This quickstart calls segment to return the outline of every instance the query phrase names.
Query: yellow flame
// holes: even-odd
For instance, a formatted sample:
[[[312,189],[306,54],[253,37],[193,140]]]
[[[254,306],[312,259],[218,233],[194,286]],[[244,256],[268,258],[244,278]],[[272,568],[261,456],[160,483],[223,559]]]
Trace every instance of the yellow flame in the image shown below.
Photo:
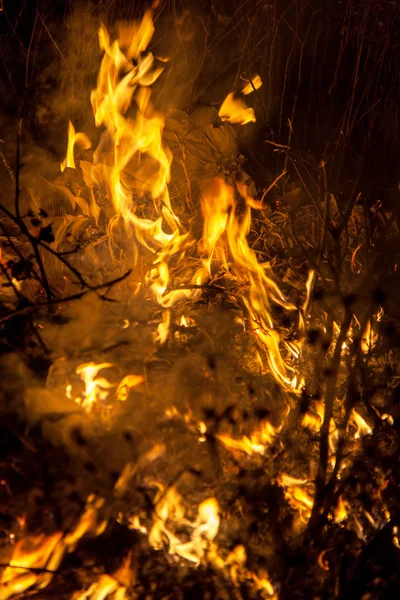
[[[37,536],[27,537],[19,541],[15,546],[9,564],[3,572],[0,585],[0,596],[1,600],[6,600],[14,595],[23,593],[34,585],[40,589],[46,587],[52,578],[53,572],[59,567],[65,551],[65,547],[60,545],[63,535],[60,531],[50,536],[43,534]],[[40,573],[36,572],[29,572],[29,569],[46,569],[47,572]]]
[[[260,427],[253,431],[250,437],[246,436],[243,436],[239,439],[233,438],[227,434],[221,433],[216,434],[215,437],[228,448],[231,449],[246,453],[249,455],[256,454],[264,454],[267,447],[269,445],[273,442],[275,437],[282,427],[274,427],[269,421],[265,420],[261,422]]]
[[[370,319],[367,323],[361,339],[361,349],[364,354],[368,354],[372,350],[375,348],[378,341],[379,335],[376,331]],[[375,318],[376,322],[380,321],[383,315],[383,309],[381,308],[378,312]]]
[[[262,85],[262,81],[260,76],[258,75],[254,75],[256,76],[252,77],[248,84],[242,89],[242,93],[243,95],[247,95],[251,93],[255,90],[258,90]]]
[[[346,519],[350,511],[350,506],[347,502],[343,500],[342,496],[339,496],[338,501],[338,503],[334,511],[334,522],[339,523]]]
[[[302,480],[289,476],[283,473],[277,477],[277,482],[285,488],[284,494],[290,505],[299,512],[301,522],[305,524],[310,518],[314,500],[307,490],[303,488],[308,484],[308,480]]]
[[[110,388],[114,387],[114,384],[102,377],[96,377],[101,369],[112,367],[113,363],[104,363],[96,364],[92,362],[80,365],[76,370],[77,373],[85,383],[85,390],[82,398],[80,397],[75,398],[75,402],[81,405],[87,412],[91,412],[95,404],[99,401],[103,401],[108,397]]]
[[[155,112],[150,101],[151,92],[149,88],[160,75],[164,67],[156,67],[151,52],[146,52],[154,32],[154,26],[151,11],[147,11],[140,23],[123,24],[119,26],[118,38],[112,43],[106,29],[102,26],[99,31],[99,42],[104,54],[98,78],[97,87],[91,95],[96,125],[105,127],[108,135],[95,151],[92,178],[99,183],[105,185],[117,213],[121,214],[126,223],[132,226],[140,244],[154,251],[167,244],[174,235],[164,233],[162,229],[162,217],[155,221],[148,219],[142,219],[135,215],[135,205],[133,195],[149,193],[162,209],[163,214],[170,226],[176,230],[176,219],[172,213],[167,186],[170,176],[171,154],[163,147],[162,140],[164,118]],[[112,159],[106,162],[104,158],[104,149],[111,141]],[[125,114],[133,102],[136,109],[135,120]],[[129,176],[129,168],[135,167],[133,176]]]
[[[127,400],[129,393],[130,389],[139,385],[145,381],[145,377],[142,375],[135,375],[129,374],[123,378],[119,384],[117,389],[116,396],[118,400],[123,402]]]
[[[70,550],[74,548],[78,541],[86,534],[90,533],[96,537],[103,533],[107,525],[107,520],[99,518],[99,510],[104,504],[104,499],[93,494],[92,494],[87,498],[85,509],[76,525],[64,538],[64,543],[68,546]]]
[[[86,150],[91,147],[91,142],[87,135],[80,132],[76,133],[75,129],[71,121],[69,121],[68,130],[68,138],[67,155],[60,165],[61,172],[63,172],[67,167],[75,169],[76,168],[74,156],[74,148],[76,144],[77,144]]]
[[[210,498],[204,501],[199,505],[197,519],[192,523],[185,519],[185,511],[180,494],[173,486],[165,491],[159,483],[160,491],[155,509],[154,523],[148,537],[150,545],[157,549],[161,549],[164,539],[168,539],[170,554],[174,554],[191,562],[198,564],[204,556],[209,542],[212,542],[218,533],[220,521],[218,501],[214,498]],[[192,529],[189,542],[182,542],[170,529],[174,524],[182,526],[184,524]]]
[[[354,437],[357,439],[366,435],[370,435],[372,433],[372,429],[361,415],[354,409],[352,409],[349,421],[355,426],[356,430]]]
[[[245,102],[241,98],[237,97],[232,93],[229,93],[223,102],[219,110],[219,115],[223,121],[227,121],[231,123],[244,125],[256,121],[256,117],[252,108],[246,106]]]
[[[101,535],[107,525],[107,521],[99,518],[98,512],[104,503],[104,499],[90,495],[87,500],[85,509],[75,527],[65,535],[61,531],[49,536],[42,534],[38,536],[28,536],[16,543],[9,565],[2,574],[0,582],[0,600],[6,600],[14,595],[21,594],[30,588],[43,589],[50,583],[54,574],[60,565],[65,553],[73,551],[78,541],[89,532],[95,536]],[[29,572],[30,568],[38,572]]]
[[[269,369],[280,384],[288,390],[297,389],[293,369],[284,358],[281,349],[284,345],[272,322],[270,303],[275,303],[290,311],[298,310],[286,300],[274,278],[269,264],[260,264],[254,251],[249,246],[247,239],[251,224],[251,207],[262,208],[262,204],[251,200],[246,185],[238,182],[235,187],[216,177],[212,183],[201,187],[201,207],[203,218],[203,235],[199,242],[191,232],[181,232],[181,226],[172,209],[168,189],[172,156],[162,141],[164,118],[154,110],[151,101],[151,86],[163,71],[148,48],[155,29],[151,11],[147,11],[140,22],[120,25],[114,42],[103,25],[99,31],[99,41],[103,54],[96,89],[92,91],[91,100],[97,126],[104,128],[100,142],[94,153],[92,166],[88,162],[84,170],[93,185],[106,191],[116,213],[109,221],[110,239],[122,220],[135,248],[132,254],[137,259],[136,243],[155,254],[152,269],[146,279],[147,286],[158,303],[165,308],[171,308],[177,301],[193,297],[200,293],[198,289],[182,289],[168,290],[171,259],[182,257],[189,247],[197,248],[200,261],[196,263],[189,279],[189,288],[203,285],[220,269],[229,270],[243,287],[242,301],[250,331],[253,331],[264,351],[262,370]],[[223,103],[220,112],[222,118],[235,122],[255,121],[254,111],[230,94]],[[154,220],[137,216],[136,198],[149,195],[153,199],[155,213]],[[171,314],[166,310],[157,329],[156,340],[163,344],[168,339]],[[292,343],[286,347],[296,359],[300,356],[301,345]],[[70,124],[70,150],[79,138]],[[261,85],[261,79],[257,75],[251,80],[255,89]],[[89,410],[93,403],[93,396],[87,396],[85,403]],[[241,196],[246,207],[238,206],[237,196]],[[169,233],[165,232],[164,223],[169,227]],[[246,85],[243,94],[250,92]]]
[[[104,600],[112,595],[114,600],[123,600],[127,599],[125,587],[120,585],[115,578],[107,574],[102,574],[97,581],[92,584],[89,589],[78,596],[75,600]]]
[[[171,318],[171,314],[169,310],[163,312],[162,318],[162,322],[158,325],[157,330],[156,339],[160,344],[164,344],[167,340],[169,335],[170,324]]]

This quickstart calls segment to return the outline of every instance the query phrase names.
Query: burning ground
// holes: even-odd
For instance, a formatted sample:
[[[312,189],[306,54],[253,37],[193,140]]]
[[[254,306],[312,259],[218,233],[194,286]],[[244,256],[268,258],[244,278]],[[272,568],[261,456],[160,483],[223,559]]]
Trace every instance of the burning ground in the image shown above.
[[[399,247],[397,213],[377,202],[365,203],[358,179],[345,196],[334,193],[327,155],[310,165],[290,150],[294,133],[290,123],[288,141],[268,140],[281,166],[261,190],[250,175],[251,165],[238,150],[238,130],[256,121],[253,99],[265,84],[258,73],[249,73],[216,105],[194,103],[160,112],[156,95],[170,58],[152,51],[156,6],[138,20],[99,27],[100,68],[90,99],[97,135],[88,135],[69,121],[66,151],[57,176],[22,178],[23,122],[18,125],[16,166],[2,158],[15,192],[15,203],[1,203],[1,295],[2,519],[0,600],[16,597],[89,599],[168,598],[397,598],[399,589],[398,304],[397,300]]]

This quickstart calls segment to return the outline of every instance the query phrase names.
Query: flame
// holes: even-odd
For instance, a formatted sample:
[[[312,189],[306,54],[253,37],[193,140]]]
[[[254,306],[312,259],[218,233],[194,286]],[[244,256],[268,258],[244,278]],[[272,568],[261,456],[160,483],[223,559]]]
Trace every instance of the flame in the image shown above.
[[[119,384],[116,392],[116,396],[119,401],[126,401],[128,397],[130,389],[139,385],[145,381],[145,377],[141,375],[133,375],[129,374],[123,378]]]
[[[308,273],[306,284],[306,297],[303,306],[303,312],[305,313],[307,310],[310,302],[312,290],[315,278],[315,270],[311,269]]]
[[[227,434],[221,433],[216,434],[215,437],[228,448],[249,454],[247,455],[258,454],[264,455],[267,446],[271,444],[281,429],[281,427],[275,427],[267,420],[261,421],[261,423],[259,428],[253,431],[250,437],[247,436],[243,436],[239,439],[235,439]]]
[[[372,433],[372,430],[368,424],[362,416],[354,409],[352,409],[349,421],[353,424],[356,429],[355,436],[354,434],[355,439],[359,439],[359,438]]]
[[[373,322],[377,323],[381,320],[384,314],[384,310],[381,306],[373,319],[368,320],[364,331],[362,335],[361,344],[361,349],[364,354],[367,354],[375,348],[379,339],[379,335],[374,326]]]
[[[339,496],[337,505],[334,512],[334,522],[339,523],[346,519],[350,511],[350,506],[347,502],[343,500],[342,496]]]
[[[154,523],[149,534],[149,543],[156,549],[162,549],[164,537],[169,541],[169,552],[196,564],[198,564],[205,555],[209,542],[212,542],[218,533],[220,521],[218,501],[214,498],[210,498],[204,501],[199,505],[197,519],[192,523],[185,519],[185,512],[181,497],[176,488],[172,487],[165,491],[159,483],[160,492],[156,501]],[[167,523],[185,525],[192,529],[189,542],[183,542],[168,528]]]
[[[166,310],[163,314],[162,318],[162,322],[158,325],[157,330],[156,339],[160,344],[164,344],[167,340],[169,335],[170,324],[171,318],[171,314],[169,310]]]
[[[150,87],[163,71],[163,67],[156,67],[154,56],[147,49],[154,32],[154,26],[151,11],[147,11],[140,23],[123,24],[119,26],[118,38],[112,43],[106,29],[102,25],[99,31],[99,44],[104,53],[96,89],[92,91],[91,100],[97,127],[103,125],[107,131],[94,154],[94,163],[90,174],[97,183],[106,187],[117,214],[122,216],[126,224],[132,227],[140,244],[153,251],[168,244],[175,234],[166,234],[162,229],[162,217],[156,220],[142,219],[135,215],[134,195],[151,194],[157,205],[162,207],[162,212],[169,225],[175,230],[177,221],[170,204],[167,185],[170,177],[171,154],[162,146],[162,134],[165,118],[155,112],[150,102],[151,92]],[[135,119],[125,115],[132,102],[137,110]],[[112,158],[106,162],[104,153],[110,145]],[[129,168],[136,166],[134,176],[129,176]]]
[[[96,90],[92,90],[91,99],[97,127],[104,127],[100,143],[94,152],[92,165],[85,163],[85,171],[93,185],[106,191],[115,212],[109,223],[110,240],[122,219],[135,249],[136,243],[154,254],[153,266],[146,278],[147,287],[157,302],[168,310],[178,301],[199,295],[199,290],[185,289],[168,290],[171,258],[183,257],[188,248],[197,248],[199,260],[189,278],[189,288],[204,285],[220,269],[231,272],[244,289],[241,297],[250,331],[253,331],[264,351],[262,370],[269,369],[280,384],[288,390],[297,388],[292,367],[285,361],[281,349],[282,341],[272,322],[270,306],[271,302],[293,312],[298,308],[286,301],[273,277],[269,264],[260,264],[254,251],[249,246],[247,239],[251,224],[251,207],[262,208],[261,204],[251,201],[246,185],[239,183],[235,187],[218,178],[201,187],[201,207],[203,218],[203,232],[201,240],[197,240],[191,232],[184,232],[171,206],[168,189],[170,174],[171,154],[162,141],[164,118],[155,111],[151,103],[151,86],[162,73],[163,67],[156,64],[156,60],[148,48],[154,32],[152,13],[148,10],[140,23],[123,24],[119,26],[116,40],[112,42],[109,34],[103,26],[99,29],[99,41],[103,54]],[[255,121],[254,112],[230,94],[221,107],[220,116],[233,122]],[[153,198],[155,214],[154,220],[136,215],[136,198],[146,196]],[[157,329],[156,340],[163,344],[168,340],[171,316],[169,311],[165,311]],[[291,344],[289,350],[297,360],[300,355],[300,345]],[[261,86],[261,80],[257,75],[252,81],[255,88]],[[72,130],[70,125],[70,146],[74,147]],[[168,226],[171,233],[165,233],[164,222]],[[133,253],[135,263],[138,254],[136,249]],[[87,400],[86,405],[90,408],[93,400]],[[243,92],[250,93],[246,85]]]
[[[90,586],[88,590],[79,595],[75,600],[104,600],[111,594],[114,600],[128,600],[127,590],[132,584],[133,572],[131,566],[132,552],[129,552],[121,567],[112,575],[104,574],[100,575],[99,579]]]
[[[227,121],[231,123],[244,125],[256,121],[256,117],[252,108],[246,106],[245,102],[240,98],[235,97],[234,93],[229,93],[223,102],[219,110],[219,115],[223,121]]]
[[[258,90],[262,85],[262,81],[259,75],[256,75],[250,79],[248,84],[242,89],[242,93],[243,95],[247,95],[251,93],[255,90]]]
[[[104,505],[104,500],[92,494],[88,497],[84,511],[75,527],[65,535],[61,531],[49,536],[42,534],[38,536],[28,536],[16,543],[10,562],[2,574],[0,585],[0,600],[5,600],[17,594],[21,594],[31,587],[43,589],[50,583],[54,574],[57,570],[66,552],[71,552],[82,537],[88,533],[98,536],[105,530],[108,521],[99,519],[98,511]],[[29,572],[30,568],[34,571]]]
[[[308,484],[308,480],[302,480],[289,476],[283,473],[277,477],[277,482],[285,488],[284,494],[290,505],[299,512],[300,520],[303,524],[307,523],[311,515],[311,511],[313,506],[314,500],[313,498],[304,487],[304,486]]]
[[[98,580],[91,585],[89,589],[78,596],[75,600],[104,600],[111,595],[113,595],[114,600],[124,600],[127,598],[126,593],[126,588],[120,585],[116,579],[109,575],[103,573]]]
[[[68,139],[67,154],[65,158],[60,165],[61,172],[63,172],[67,167],[75,169],[76,168],[74,156],[74,148],[77,143],[79,145],[85,150],[89,149],[92,145],[90,140],[86,134],[80,132],[76,133],[75,129],[71,121],[69,121],[68,128]]]
[[[85,383],[85,390],[82,398],[80,397],[75,398],[75,402],[81,405],[87,412],[91,412],[95,404],[99,401],[103,401],[108,397],[110,388],[114,387],[114,384],[102,377],[96,377],[101,369],[112,367],[113,363],[104,363],[96,364],[92,362],[80,365],[76,370],[77,373]]]
[[[105,501],[104,499],[93,494],[92,494],[87,498],[85,509],[74,529],[64,536],[64,542],[67,547],[68,545],[69,550],[73,549],[81,538],[88,533],[92,534],[96,537],[103,533],[107,525],[108,521],[106,520],[99,519],[99,510],[103,506]]]
[[[47,586],[61,562],[66,548],[60,544],[63,535],[60,531],[50,536],[43,534],[37,536],[27,537],[21,540],[15,545],[12,557],[4,571],[1,578],[0,591],[0,600],[6,600],[15,594],[22,594],[31,587],[35,586],[41,589]],[[43,569],[42,573],[34,571]],[[30,569],[35,570],[29,573]]]

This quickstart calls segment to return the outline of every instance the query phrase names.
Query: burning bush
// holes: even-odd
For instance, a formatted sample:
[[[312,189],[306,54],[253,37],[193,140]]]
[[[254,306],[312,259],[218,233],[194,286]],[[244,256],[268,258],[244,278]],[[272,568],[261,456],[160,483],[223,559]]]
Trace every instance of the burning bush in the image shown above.
[[[21,185],[21,123],[18,131],[16,169],[7,168],[15,184],[15,206],[2,202],[1,368],[3,528],[0,600],[14,597],[127,598],[388,598],[398,583],[398,380],[397,308],[392,286],[397,277],[399,251],[397,218],[379,202],[367,205],[358,178],[345,198],[334,191],[326,155],[311,164],[291,147],[295,131],[290,121],[289,140],[269,139],[282,166],[260,192],[238,144],[237,128],[257,120],[250,99],[263,88],[262,76],[252,72],[216,106],[197,103],[160,112],[152,95],[169,61],[151,50],[156,6],[136,21],[119,23],[114,34],[102,24],[98,32],[102,59],[91,103],[99,134],[97,143],[69,121],[67,150],[59,175],[50,182],[37,175],[26,188]]]

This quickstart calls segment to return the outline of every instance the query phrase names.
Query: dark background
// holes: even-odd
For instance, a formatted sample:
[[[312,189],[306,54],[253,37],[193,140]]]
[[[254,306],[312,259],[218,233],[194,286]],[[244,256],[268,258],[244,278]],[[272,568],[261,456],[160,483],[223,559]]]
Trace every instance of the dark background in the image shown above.
[[[321,159],[326,159],[331,190],[340,198],[356,183],[369,204],[381,200],[387,208],[397,210],[400,157],[399,139],[400,7],[397,2],[370,0],[280,0],[188,1],[161,0],[155,9],[156,31],[153,42],[154,53],[172,58],[156,89],[155,98],[161,108],[198,102],[220,104],[226,94],[242,85],[241,79],[259,72],[264,83],[260,90],[248,98],[255,108],[258,123],[239,131],[241,148],[249,158],[249,170],[261,188],[272,173],[280,171],[284,159],[267,141],[287,144],[289,137],[289,119],[292,127],[290,142],[293,158],[302,162],[307,177],[313,179]],[[0,13],[0,136],[3,153],[13,163],[16,122],[19,115],[24,115],[24,139],[28,155],[36,146],[46,152],[47,159],[58,161],[65,151],[67,122],[70,117],[77,127],[95,136],[89,101],[90,89],[94,88],[101,55],[97,43],[97,31],[101,20],[111,27],[119,19],[139,18],[149,3],[120,0],[79,1],[75,0],[3,0],[3,9]]]

